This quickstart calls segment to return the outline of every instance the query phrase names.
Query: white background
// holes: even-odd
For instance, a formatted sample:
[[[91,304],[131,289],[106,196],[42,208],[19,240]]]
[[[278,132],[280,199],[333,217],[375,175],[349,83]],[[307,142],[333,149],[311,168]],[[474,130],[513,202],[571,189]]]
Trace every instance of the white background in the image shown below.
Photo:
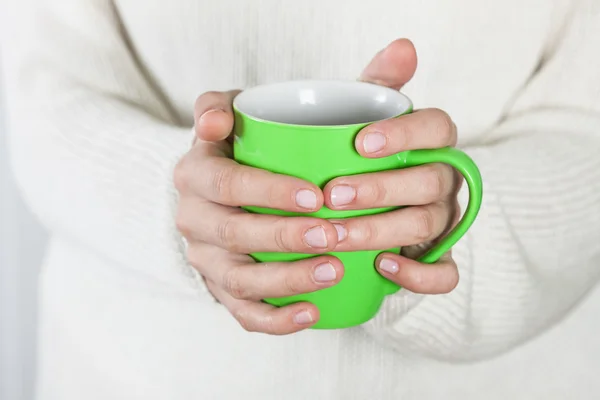
[[[7,137],[4,127],[2,108],[3,100],[0,96],[0,400],[28,400],[32,398],[33,392],[34,371],[36,288],[37,274],[43,254],[46,237],[45,233],[28,211],[20,198],[11,174],[7,157]]]

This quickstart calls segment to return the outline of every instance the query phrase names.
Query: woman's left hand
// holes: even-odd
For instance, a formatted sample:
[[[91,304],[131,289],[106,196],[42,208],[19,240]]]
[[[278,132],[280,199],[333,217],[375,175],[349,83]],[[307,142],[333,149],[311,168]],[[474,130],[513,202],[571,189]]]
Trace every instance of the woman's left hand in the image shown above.
[[[397,210],[381,214],[336,221],[344,227],[344,239],[336,246],[336,251],[346,251],[362,249],[380,249],[402,247],[402,255],[384,253],[377,258],[376,267],[382,275],[412,292],[430,294],[446,293],[454,289],[458,282],[458,270],[450,254],[446,254],[435,264],[423,264],[414,260],[452,228],[460,215],[457,196],[463,178],[451,167],[444,164],[429,164],[410,168],[336,178],[327,184],[324,191],[326,205],[333,210],[346,210],[396,206],[409,206]],[[378,158],[409,150],[438,148],[456,145],[457,137],[456,126],[448,114],[438,109],[423,109],[400,117],[372,124],[362,130],[356,137],[355,147],[363,157]],[[392,43],[375,57],[363,75],[362,79],[398,89],[413,76],[416,66],[416,57],[412,43],[406,40],[399,40]]]

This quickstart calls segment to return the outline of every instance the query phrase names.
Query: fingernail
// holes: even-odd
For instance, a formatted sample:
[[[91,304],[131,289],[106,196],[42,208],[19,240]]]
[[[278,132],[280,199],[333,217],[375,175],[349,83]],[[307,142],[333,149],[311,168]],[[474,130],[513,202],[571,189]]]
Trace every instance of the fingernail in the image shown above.
[[[211,109],[206,111],[200,116],[199,121],[200,122],[202,122],[209,114],[217,112],[224,112],[226,111],[220,108],[219,108],[217,109]]]
[[[298,206],[307,209],[315,209],[317,204],[317,196],[313,191],[305,189],[297,191],[295,198],[296,202]]]
[[[379,151],[385,147],[387,141],[385,136],[379,133],[369,133],[364,136],[363,143],[364,151],[367,153],[371,153]]]
[[[335,206],[346,205],[353,201],[356,196],[356,191],[353,187],[345,185],[334,186],[331,192],[331,203]]]
[[[336,271],[334,267],[331,263],[325,263],[317,266],[314,271],[314,279],[318,282],[330,282],[336,280]]]
[[[340,242],[344,240],[347,236],[347,232],[346,228],[342,225],[338,224],[334,224],[334,226],[337,232],[338,242]]]
[[[302,325],[312,323],[313,321],[312,315],[307,311],[301,311],[294,315],[293,319],[295,323]]]
[[[390,259],[385,258],[383,259],[382,259],[379,265],[380,269],[391,274],[395,274],[399,271],[399,267],[398,263]]]
[[[327,240],[326,235],[324,230],[322,226],[317,226],[308,230],[304,235],[305,242],[311,247],[320,248],[327,248]]]

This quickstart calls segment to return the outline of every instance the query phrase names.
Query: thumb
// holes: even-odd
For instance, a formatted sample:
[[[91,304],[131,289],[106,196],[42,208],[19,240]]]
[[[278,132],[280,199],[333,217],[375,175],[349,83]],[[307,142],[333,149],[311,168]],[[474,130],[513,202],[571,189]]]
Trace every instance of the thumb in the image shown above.
[[[202,140],[212,142],[225,140],[229,137],[233,129],[234,119],[232,106],[233,100],[240,91],[236,90],[225,92],[208,92],[203,94],[196,100],[194,110],[195,129],[196,137]]]
[[[417,56],[415,48],[411,41],[407,39],[397,39],[389,44],[386,48],[376,54],[361,75],[360,80],[392,88],[399,90],[403,86],[412,78],[416,70],[417,64]]]

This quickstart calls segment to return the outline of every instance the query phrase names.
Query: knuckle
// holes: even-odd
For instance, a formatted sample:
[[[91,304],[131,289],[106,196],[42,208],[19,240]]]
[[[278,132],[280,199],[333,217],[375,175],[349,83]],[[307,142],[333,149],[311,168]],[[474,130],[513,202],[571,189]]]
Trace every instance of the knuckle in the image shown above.
[[[377,242],[379,236],[379,232],[375,223],[364,223],[357,229],[360,233],[358,236],[359,241],[366,245],[366,244],[375,243]]]
[[[459,172],[449,165],[445,164],[440,164],[440,173],[442,176],[442,190],[441,194],[444,198],[452,194],[458,193],[460,187],[460,183],[462,176]]]
[[[238,164],[232,163],[227,163],[227,165],[223,165],[216,169],[213,175],[212,184],[213,191],[215,195],[216,201],[220,202],[227,205],[238,205],[237,203],[242,198],[235,193],[248,193],[253,190],[253,186],[255,183],[254,174],[252,170]]]
[[[259,329],[263,332],[267,334],[274,335],[278,334],[277,323],[276,325],[275,319],[272,313],[267,313],[265,316],[260,319],[260,327]]]
[[[272,313],[268,313],[263,316],[250,315],[250,312],[243,308],[241,308],[232,312],[232,314],[241,327],[248,332],[258,332],[275,335],[279,334],[276,321]]]
[[[384,183],[380,180],[371,181],[371,183],[367,184],[367,193],[371,194],[370,202],[373,204],[382,204],[386,203],[389,196],[388,189]]]
[[[456,226],[458,223],[460,219],[462,212],[460,204],[457,200],[453,203],[452,220],[452,227]]]
[[[439,141],[441,145],[449,145],[452,141],[452,137],[454,129],[454,123],[451,117],[445,111],[438,109],[434,109],[436,114],[435,121],[436,130],[435,131],[436,137]]]
[[[407,281],[411,287],[420,289],[421,290],[426,289],[423,287],[427,284],[426,279],[426,278],[422,272],[418,269],[413,269],[409,270],[406,277]]]
[[[413,129],[411,124],[406,121],[405,122],[402,118],[392,122],[395,124],[394,135],[394,147],[399,150],[406,149],[410,148],[411,137]]]
[[[247,312],[246,313],[243,309],[239,309],[232,312],[233,315],[236,320],[242,328],[243,329],[248,332],[254,332],[256,331],[253,324],[250,321],[250,319]]]
[[[414,227],[414,235],[419,244],[428,241],[432,238],[434,230],[434,217],[429,207],[421,207],[415,208]]]
[[[460,278],[457,266],[455,262],[450,258],[449,264],[448,266],[448,270],[446,274],[444,274],[444,279],[442,283],[442,290],[444,293],[448,293],[454,290],[459,284]]]
[[[237,185],[239,187],[235,190],[240,193],[246,193],[250,191],[256,183],[255,175],[254,171],[248,168],[239,165],[235,165],[232,169],[231,189],[234,189]]]
[[[291,269],[289,272],[285,274],[283,279],[282,286],[285,292],[289,295],[299,294],[304,292],[304,278],[293,273]]]
[[[216,234],[219,241],[222,247],[232,251],[238,250],[239,225],[236,219],[232,216],[231,216],[224,219],[222,223],[218,225]]]
[[[195,104],[196,108],[206,107],[211,100],[215,100],[219,98],[222,94],[221,92],[215,91],[207,91],[197,97]]]
[[[180,192],[184,192],[188,190],[189,184],[189,179],[190,175],[189,171],[190,169],[188,157],[184,155],[175,166],[173,172],[173,181],[174,187]]]
[[[290,188],[287,185],[274,183],[269,186],[266,195],[267,204],[272,207],[277,208],[283,205],[287,202],[285,200],[290,197],[289,193],[291,192]]]
[[[458,286],[459,280],[459,275],[457,271],[456,270],[449,274],[448,273],[448,277],[445,283],[444,293],[448,293],[452,291]]]
[[[210,90],[211,91],[204,92],[202,96],[209,97],[217,97],[222,95],[223,93],[218,91]]]
[[[226,201],[230,199],[232,192],[232,185],[233,181],[237,168],[237,167],[232,165],[230,166],[226,166],[222,168],[217,169],[213,175],[212,184],[213,191],[216,197],[220,201]]]
[[[274,238],[276,247],[279,251],[288,253],[294,251],[295,247],[291,238],[290,231],[291,231],[290,227],[294,220],[289,218],[280,218],[274,225]]]
[[[235,172],[235,167],[231,166],[227,166],[229,167],[219,168],[213,175],[212,184],[213,190],[217,199],[221,200],[229,198],[231,191],[231,184],[233,180],[233,176]]]
[[[197,269],[201,267],[204,258],[200,256],[200,252],[196,251],[194,246],[189,246],[186,252],[186,258],[188,263]]]
[[[446,190],[448,185],[446,179],[445,166],[441,164],[433,164],[431,165],[423,166],[423,173],[420,180],[423,194],[426,198],[427,201],[432,202],[437,200],[442,197]]]
[[[452,169],[453,179],[454,193],[458,193],[462,187],[464,183],[464,176],[456,170],[454,168]]]
[[[226,273],[223,274],[222,283],[222,288],[234,298],[237,299],[247,299],[249,294],[246,288],[241,279],[238,267],[230,268]]]
[[[191,237],[191,233],[192,229],[190,222],[190,218],[188,216],[184,211],[181,205],[178,208],[175,222],[177,230],[185,237],[187,238]]]

